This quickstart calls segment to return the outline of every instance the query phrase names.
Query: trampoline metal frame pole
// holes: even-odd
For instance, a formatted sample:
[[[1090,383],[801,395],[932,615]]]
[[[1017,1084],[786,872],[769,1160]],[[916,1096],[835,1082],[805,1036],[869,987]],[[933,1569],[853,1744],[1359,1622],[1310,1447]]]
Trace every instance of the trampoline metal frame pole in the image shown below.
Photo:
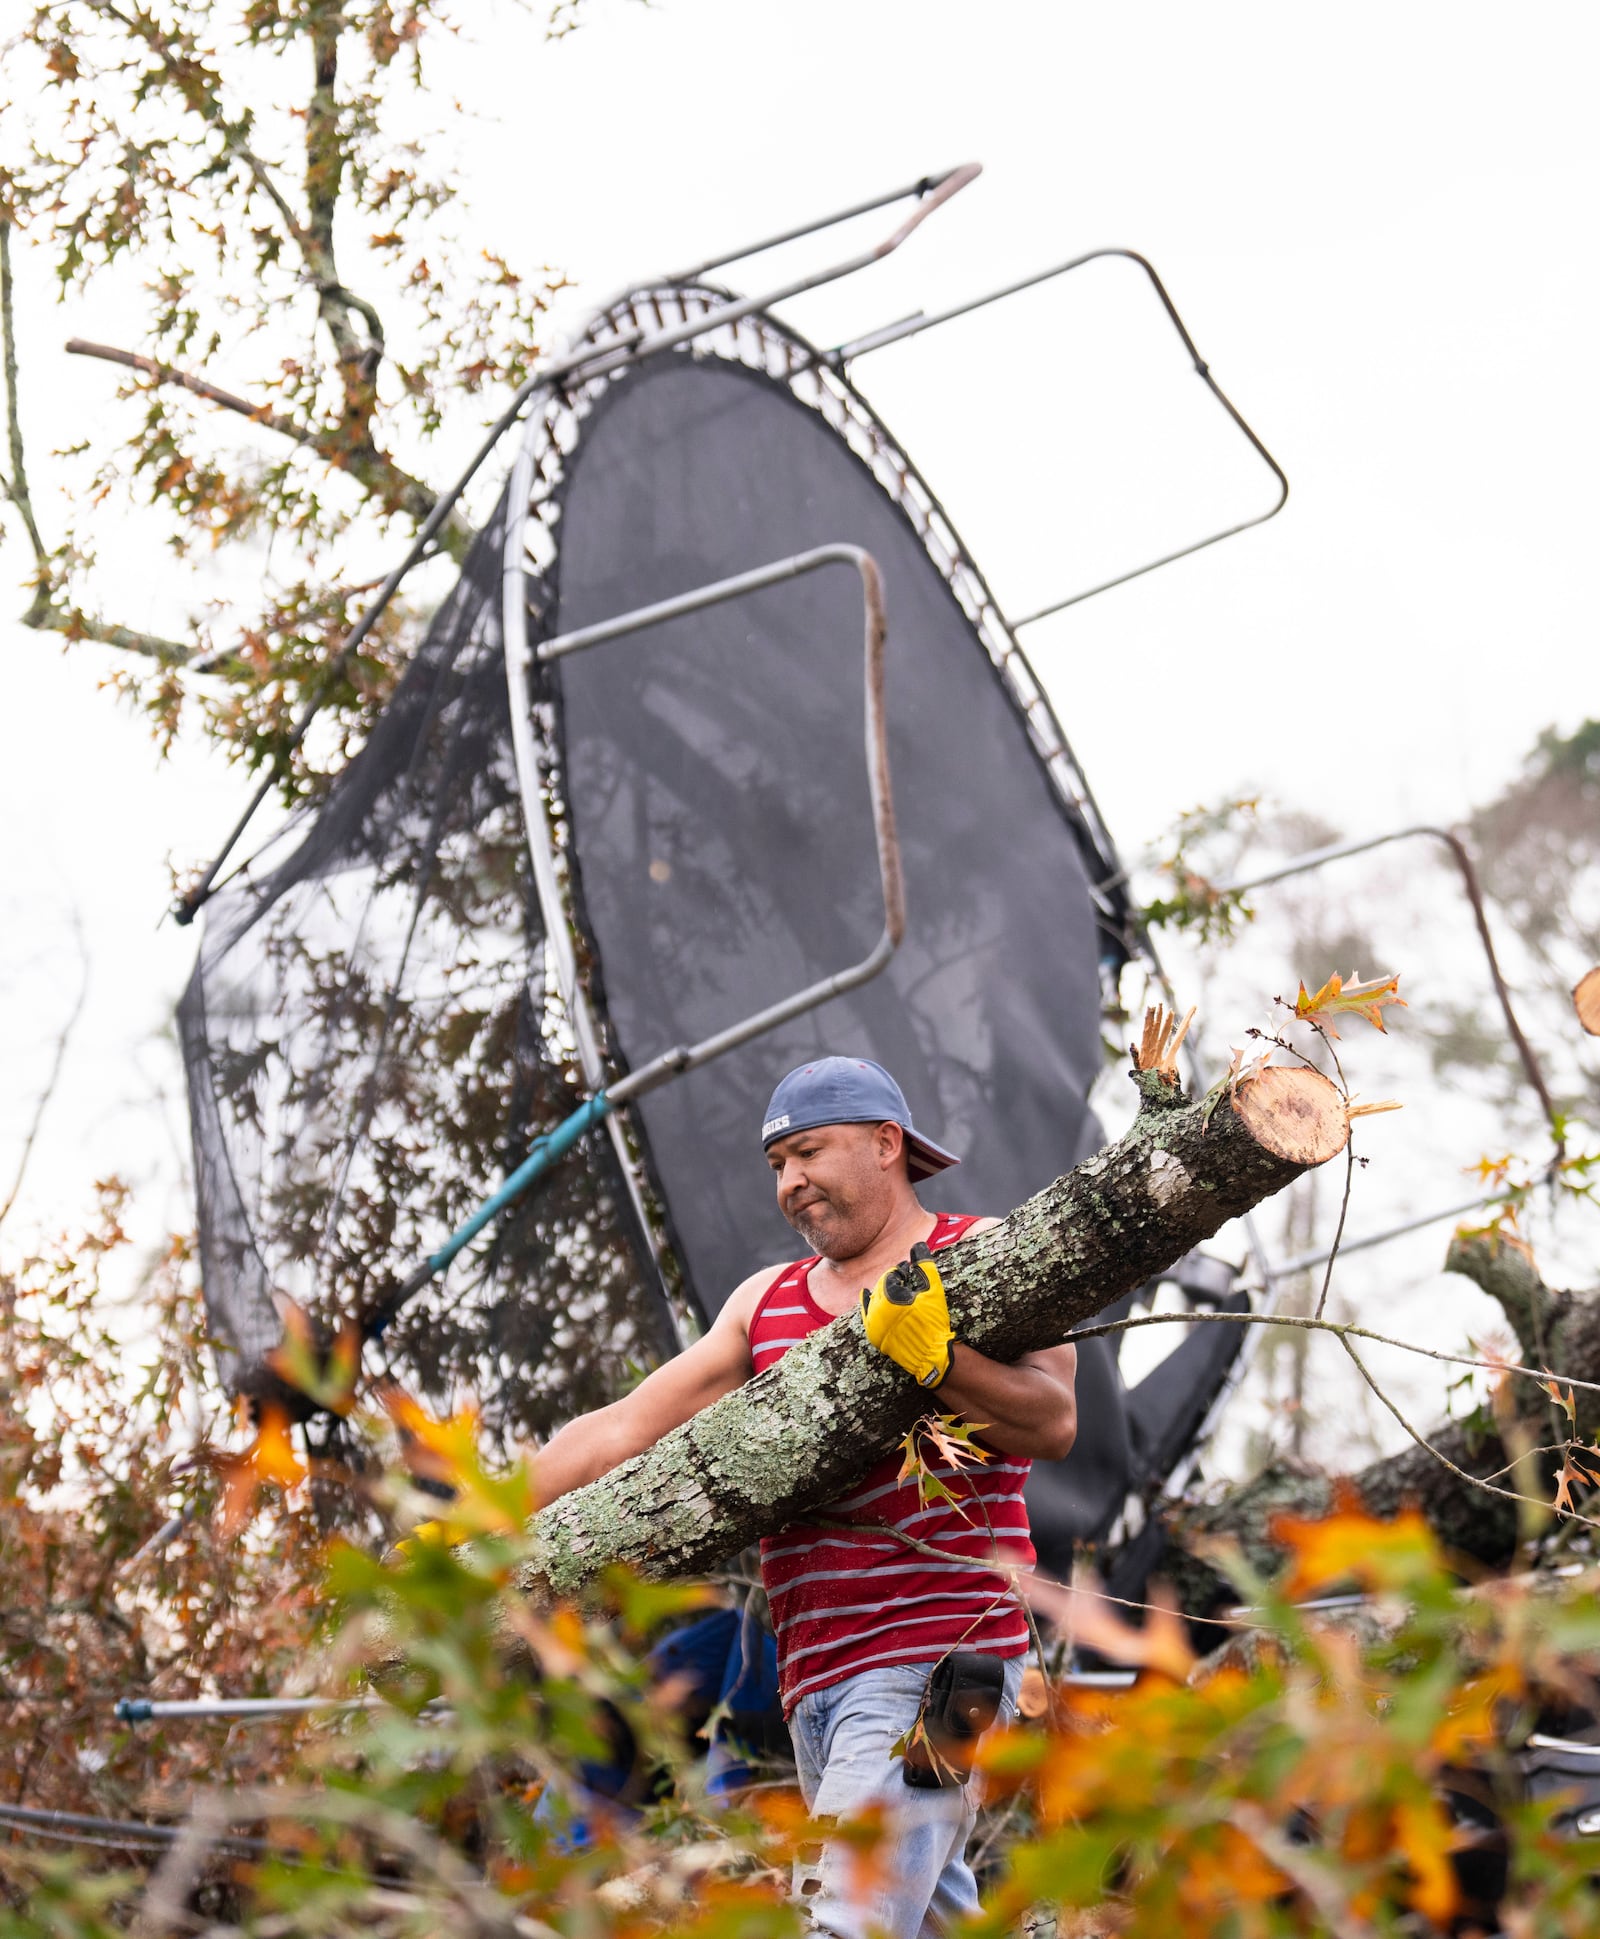
[[[697,281],[708,273],[877,210],[911,198],[920,199],[943,192],[942,199],[954,193],[981,172],[981,165],[968,163],[933,175],[924,176],[914,183],[762,239],[747,246],[703,260],[687,268],[669,273],[663,280],[669,283],[687,283]]]
[[[1408,825],[1379,835],[1334,843],[1311,851],[1255,876],[1220,885],[1220,895],[1241,895],[1397,841],[1422,838],[1440,842],[1448,851],[1472,911],[1479,942],[1508,1033],[1529,1084],[1540,1103],[1550,1129],[1558,1160],[1564,1153],[1565,1141],[1560,1120],[1537,1058],[1522,1029],[1494,947],[1482,890],[1470,851],[1461,836],[1452,830],[1431,824]]]
[[[1560,1126],[1539,1062],[1521,1028],[1495,951],[1481,888],[1471,854],[1459,833],[1436,825],[1420,824],[1322,846],[1264,871],[1219,885],[1221,895],[1242,895],[1398,841],[1423,838],[1440,842],[1448,851],[1469,902],[1490,978],[1527,1081],[1547,1114],[1558,1162],[1565,1149]],[[1160,1488],[1158,1500],[1174,1499],[1186,1484],[1222,1412],[1242,1384],[1262,1343],[1264,1328],[1253,1326],[1182,1461]],[[1253,1219],[1244,1220],[1252,1259],[1262,1279],[1263,1315],[1276,1311],[1282,1284],[1297,1272],[1328,1263],[1328,1250],[1274,1264],[1256,1234]],[[1339,1255],[1376,1246],[1447,1218],[1462,1216],[1497,1201],[1492,1194],[1433,1211],[1379,1232],[1339,1244]],[[1198,1062],[1198,1031],[1191,1031],[1186,1047],[1196,1079],[1205,1080]]]
[[[1213,378],[1155,267],[1139,252],[1123,247],[1105,247],[1088,252],[932,314],[919,313],[821,353],[819,361],[836,370],[868,354],[1028,290],[1097,261],[1121,258],[1144,271],[1201,379],[1276,478],[1279,494],[1268,509],[1137,567],[1044,606],[1007,624],[1012,633],[1270,520],[1281,511],[1289,495],[1288,478],[1265,444]]]
[[[693,1046],[674,1046],[607,1088],[613,1105],[644,1094],[677,1075],[699,1067],[827,1001],[872,979],[887,965],[905,932],[904,890],[890,779],[884,699],[884,652],[886,625],[881,573],[872,555],[857,545],[828,544],[635,611],[543,642],[534,652],[540,662],[548,662],[833,565],[851,565],[861,578],[865,623],[866,752],[885,929],[871,951],[859,963],[816,982]]]
[[[392,1708],[385,1699],[377,1697],[272,1697],[268,1698],[159,1699],[121,1698],[115,1704],[113,1716],[120,1723],[143,1723],[182,1719],[257,1720],[286,1716]]]

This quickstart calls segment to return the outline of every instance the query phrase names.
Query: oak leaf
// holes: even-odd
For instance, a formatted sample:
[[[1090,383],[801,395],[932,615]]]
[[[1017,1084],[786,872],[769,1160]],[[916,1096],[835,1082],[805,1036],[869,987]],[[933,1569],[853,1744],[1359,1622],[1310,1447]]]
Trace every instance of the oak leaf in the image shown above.
[[[1268,1525],[1273,1539],[1291,1549],[1293,1561],[1281,1589],[1290,1598],[1301,1598],[1351,1579],[1369,1589],[1396,1588],[1441,1565],[1436,1539],[1423,1516],[1413,1508],[1402,1509],[1392,1520],[1381,1520],[1365,1512],[1353,1488],[1340,1488],[1333,1510],[1326,1516],[1312,1521],[1279,1514]]]
[[[1354,970],[1348,980],[1334,972],[1315,994],[1309,994],[1302,981],[1294,1008],[1295,1019],[1317,1025],[1333,1038],[1340,1035],[1333,1018],[1355,1015],[1363,1016],[1381,1032],[1386,1031],[1382,1011],[1387,1006],[1409,1007],[1398,995],[1398,973],[1362,981]]]

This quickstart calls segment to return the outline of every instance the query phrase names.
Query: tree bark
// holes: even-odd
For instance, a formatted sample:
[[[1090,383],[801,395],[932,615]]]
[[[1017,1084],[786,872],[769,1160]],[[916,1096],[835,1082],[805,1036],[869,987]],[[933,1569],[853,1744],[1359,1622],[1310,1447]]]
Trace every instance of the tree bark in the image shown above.
[[[1500,1305],[1516,1335],[1525,1364],[1577,1379],[1600,1381],[1600,1295],[1557,1292],[1545,1285],[1527,1248],[1504,1235],[1456,1234],[1448,1249],[1444,1267],[1471,1279]],[[1329,1475],[1280,1461],[1217,1503],[1182,1515],[1171,1530],[1178,1548],[1164,1568],[1188,1614],[1206,1616],[1236,1597],[1224,1577],[1184,1546],[1197,1538],[1235,1541],[1257,1572],[1274,1573],[1283,1556],[1271,1535],[1272,1519],[1281,1512],[1301,1516],[1324,1514],[1332,1503],[1334,1483]],[[1461,1479],[1415,1443],[1358,1471],[1352,1479],[1369,1510],[1387,1518],[1407,1504],[1416,1504],[1448,1550],[1494,1569],[1513,1562],[1519,1537],[1518,1505]],[[1496,1425],[1484,1415],[1449,1421],[1425,1430],[1428,1443],[1468,1474],[1514,1489],[1517,1481],[1504,1472],[1512,1458]],[[1600,1395],[1575,1393],[1576,1425],[1552,1421],[1551,1402],[1533,1381],[1513,1376],[1510,1394],[1516,1420],[1539,1446],[1573,1433],[1592,1443],[1600,1429]],[[1554,1464],[1546,1457],[1538,1470],[1546,1484],[1553,1478]]]
[[[1333,1086],[1313,1072],[1280,1070],[1194,1103],[1185,1097],[1169,1067],[1134,1071],[1142,1106],[1127,1135],[1035,1196],[999,1225],[942,1251],[940,1266],[958,1338],[1002,1362],[1057,1343],[1071,1330],[1344,1145],[1348,1134],[1343,1101]],[[537,1599],[574,1594],[613,1562],[654,1578],[695,1574],[842,1494],[930,1408],[930,1398],[892,1362],[867,1347],[855,1312],[807,1337],[769,1369],[607,1476],[563,1498],[533,1520],[534,1553],[518,1574],[519,1588]]]

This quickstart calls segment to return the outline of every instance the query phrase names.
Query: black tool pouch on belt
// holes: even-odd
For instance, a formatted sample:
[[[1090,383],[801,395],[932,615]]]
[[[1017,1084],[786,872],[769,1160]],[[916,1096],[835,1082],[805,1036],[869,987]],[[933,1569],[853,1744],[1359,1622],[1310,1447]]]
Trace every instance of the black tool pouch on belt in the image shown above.
[[[952,1651],[936,1665],[930,1677],[917,1730],[903,1757],[904,1782],[916,1788],[953,1788],[964,1784],[971,1775],[976,1740],[996,1721],[1003,1694],[1004,1660],[971,1651]]]

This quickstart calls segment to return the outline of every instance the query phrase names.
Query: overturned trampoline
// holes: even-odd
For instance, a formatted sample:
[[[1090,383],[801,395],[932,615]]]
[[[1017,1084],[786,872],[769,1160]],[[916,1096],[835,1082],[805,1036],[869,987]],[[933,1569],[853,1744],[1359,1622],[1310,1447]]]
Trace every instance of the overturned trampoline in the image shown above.
[[[276,1299],[286,1294],[331,1328],[352,1321],[400,1379],[438,1398],[470,1389],[502,1438],[547,1432],[692,1338],[748,1272],[794,1251],[766,1184],[756,1131],[775,1076],[824,1049],[873,1056],[897,1074],[914,1111],[964,1163],[923,1190],[930,1209],[1004,1212],[1099,1146],[1088,1095],[1102,1061],[1102,1013],[1129,958],[1148,954],[1091,790],[1010,623],[926,480],[856,386],[851,367],[874,349],[1082,265],[1083,257],[949,311],[819,349],[772,313],[795,290],[852,274],[899,244],[976,171],[958,170],[844,214],[910,202],[912,214],[876,249],[759,297],[734,297],[711,274],[793,233],[629,291],[530,383],[495,435],[527,415],[508,482],[369,742],[322,797],[224,879],[215,864],[188,909],[208,903],[200,955],[179,1013],[191,1100],[207,1312],[233,1386],[251,1393],[282,1330]],[[1193,1457],[1249,1328],[1204,1327],[1130,1393],[1104,1340],[1081,1349],[1079,1452],[1034,1470],[1029,1503],[1042,1564],[1064,1573],[1077,1541],[1101,1542],[1142,1580],[1157,1536],[1144,1510]],[[1215,385],[1154,271],[1132,256],[1220,409],[1269,470],[1278,509],[1283,475]],[[1185,1300],[1244,1308],[1232,1268],[1196,1257],[1170,1276]],[[1235,523],[1151,564],[1244,529]]]

